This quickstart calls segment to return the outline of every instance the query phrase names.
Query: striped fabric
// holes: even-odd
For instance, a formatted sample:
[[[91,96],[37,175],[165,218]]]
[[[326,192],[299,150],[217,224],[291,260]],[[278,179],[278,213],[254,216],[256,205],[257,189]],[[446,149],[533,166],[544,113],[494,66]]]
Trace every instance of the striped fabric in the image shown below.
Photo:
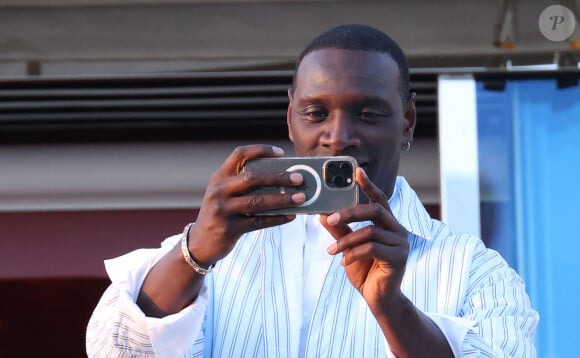
[[[179,236],[170,237],[157,250],[139,250],[105,263],[112,283],[97,306],[87,328],[87,354],[93,357],[392,357],[388,344],[364,300],[348,281],[338,255],[333,258],[316,300],[302,354],[300,341],[302,292],[302,251],[289,252],[283,242],[303,242],[305,217],[301,217],[289,224],[244,235],[231,253],[217,264],[213,272],[207,276],[203,292],[195,303],[176,314],[160,319],[145,317],[134,302],[144,277],[152,265],[179,240]],[[533,342],[539,315],[531,308],[522,280],[496,252],[485,248],[479,239],[471,236],[454,234],[442,223],[431,219],[404,178],[398,178],[395,192],[389,202],[396,217],[410,232],[410,253],[402,286],[403,292],[438,325],[447,338],[456,356],[475,357],[536,357]],[[360,222],[357,227],[369,224]]]

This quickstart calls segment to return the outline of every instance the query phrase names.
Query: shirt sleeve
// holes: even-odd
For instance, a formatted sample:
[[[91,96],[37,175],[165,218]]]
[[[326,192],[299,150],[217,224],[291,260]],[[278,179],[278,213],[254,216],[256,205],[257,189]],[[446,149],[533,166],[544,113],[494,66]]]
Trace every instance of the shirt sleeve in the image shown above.
[[[463,342],[467,334],[474,326],[475,322],[465,318],[432,313],[425,313],[438,327],[446,338],[453,352],[455,357],[462,357],[463,347]]]
[[[475,322],[465,318],[446,315],[435,313],[424,313],[438,327],[445,337],[452,350],[455,357],[463,357],[462,353],[463,351],[463,342],[469,330],[474,326]],[[386,356],[388,358],[397,358],[395,354],[391,350],[387,340],[385,338]]]
[[[503,258],[495,251],[486,248],[480,242],[476,247],[470,275],[470,282],[465,301],[458,317],[433,314],[427,314],[446,337],[456,357],[536,357],[535,342],[535,332],[539,319],[538,313],[532,309],[529,298],[525,290],[525,284],[519,275],[509,267]]]
[[[205,284],[196,301],[177,313],[161,318],[147,317],[135,303],[141,286],[147,274],[154,264],[178,242],[181,236],[177,235],[164,240],[160,249],[140,249],[114,259],[105,261],[106,270],[112,282],[99,301],[88,323],[86,338],[86,349],[89,357],[108,357],[112,356],[127,357],[176,357],[191,356],[203,351],[204,344],[202,328],[207,305],[208,291]]]

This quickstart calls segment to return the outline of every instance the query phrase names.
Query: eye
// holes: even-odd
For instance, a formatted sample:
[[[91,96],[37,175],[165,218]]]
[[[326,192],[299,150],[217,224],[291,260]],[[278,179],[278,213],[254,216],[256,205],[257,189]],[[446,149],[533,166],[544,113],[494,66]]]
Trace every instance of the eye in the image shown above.
[[[322,108],[314,107],[311,107],[307,108],[303,111],[297,111],[298,114],[303,117],[307,120],[311,122],[320,122],[325,120],[328,116],[328,111]]]
[[[379,121],[388,116],[389,115],[385,113],[380,111],[374,110],[364,110],[360,112],[359,111],[358,116],[362,121],[370,123],[375,123]]]

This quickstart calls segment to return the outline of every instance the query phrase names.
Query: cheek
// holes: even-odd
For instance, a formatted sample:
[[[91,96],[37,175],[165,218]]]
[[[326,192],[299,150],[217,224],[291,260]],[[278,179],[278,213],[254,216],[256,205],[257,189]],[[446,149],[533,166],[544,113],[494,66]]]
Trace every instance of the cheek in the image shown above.
[[[318,147],[319,140],[320,136],[316,129],[300,127],[300,128],[292,127],[292,136],[296,154],[300,156],[306,156]]]
[[[394,149],[398,147],[400,140],[400,133],[398,133],[396,128],[384,127],[368,127],[360,132],[367,146],[372,147],[377,156],[383,153],[391,153]]]
[[[376,175],[385,171],[392,171],[394,167],[397,167],[398,163],[398,155],[400,148],[400,134],[396,133],[392,128],[380,128],[382,129],[375,128],[375,131],[369,131],[365,133],[365,142],[368,153],[373,159],[373,161],[376,165],[375,170],[377,171]]]

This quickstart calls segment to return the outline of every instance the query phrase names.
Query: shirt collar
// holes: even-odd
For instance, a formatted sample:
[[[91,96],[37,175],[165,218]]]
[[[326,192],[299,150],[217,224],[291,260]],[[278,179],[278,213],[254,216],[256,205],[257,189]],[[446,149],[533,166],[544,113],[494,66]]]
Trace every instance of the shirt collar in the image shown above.
[[[392,196],[389,200],[389,205],[394,215],[402,226],[403,226],[411,233],[427,240],[432,240],[433,238],[431,234],[432,220],[430,216],[424,207],[417,195],[404,178],[399,176],[396,181]]]

